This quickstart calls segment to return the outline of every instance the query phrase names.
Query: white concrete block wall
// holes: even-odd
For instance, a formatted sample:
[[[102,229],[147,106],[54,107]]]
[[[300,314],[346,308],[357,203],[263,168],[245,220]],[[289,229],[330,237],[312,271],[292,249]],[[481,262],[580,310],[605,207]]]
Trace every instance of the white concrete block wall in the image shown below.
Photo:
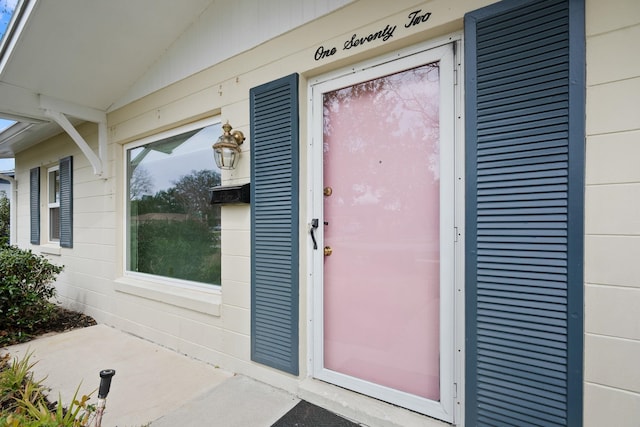
[[[17,244],[24,248],[29,248],[48,257],[55,264],[65,266],[56,283],[58,301],[64,306],[83,311],[101,321],[107,321],[112,305],[111,289],[115,274],[115,257],[116,249],[115,226],[115,187],[113,177],[113,160],[108,160],[104,166],[105,172],[100,178],[93,174],[93,169],[86,158],[66,134],[62,133],[37,147],[22,152],[16,159],[16,168],[20,171],[18,189],[18,222]],[[49,244],[46,224],[47,212],[46,187],[47,183],[47,168],[56,165],[60,158],[73,155],[74,207],[74,226],[73,249],[61,248],[56,244]],[[29,241],[30,224],[29,219],[29,170],[35,167],[41,167],[41,245],[31,245]],[[84,124],[78,129],[90,145],[97,147],[97,126],[93,124]],[[110,149],[109,159],[113,159]]]
[[[313,55],[320,44],[339,46],[356,31],[366,34],[390,22],[405,22],[408,11],[425,7],[423,3],[412,0],[402,0],[393,3],[377,0],[373,8],[370,3],[354,2],[337,12],[232,58],[109,113],[110,136],[114,150],[122,150],[121,146],[133,140],[159,132],[199,118],[219,114],[223,121],[230,120],[232,126],[245,134],[247,141],[242,147],[242,157],[238,168],[231,172],[223,171],[223,182],[227,184],[244,183],[250,181],[250,144],[249,89],[295,71],[301,74],[301,91],[305,90],[307,77],[321,74],[332,68],[340,68],[348,61],[360,61],[389,51],[390,45],[366,46],[355,55],[348,51],[341,51],[328,61],[316,62]],[[191,355],[220,365],[229,370],[251,375],[261,380],[290,389],[296,387],[295,379],[250,361],[250,206],[222,206],[222,285],[219,317],[212,317],[219,329],[214,330],[216,338],[203,343],[204,337],[184,329],[178,337],[172,327],[152,320],[165,315],[158,304],[157,309],[145,308],[149,302],[126,294],[116,296],[118,317],[115,325]],[[432,25],[416,30],[398,29],[396,48],[443,36],[462,29],[462,17],[465,12],[492,2],[494,0],[457,2],[454,6],[447,0],[437,0],[429,3],[429,10],[433,12]],[[304,159],[306,143],[306,102],[300,101],[301,148]],[[301,360],[306,360],[306,306],[301,304]],[[307,284],[303,281],[301,285],[301,301],[306,301]],[[305,263],[301,262],[300,277],[306,278]],[[121,174],[117,176],[119,189],[123,185]],[[306,363],[301,363],[302,375],[306,375]],[[142,312],[136,312],[136,304],[143,304]],[[301,233],[306,233],[305,225],[301,223]],[[304,197],[301,202],[304,210],[306,204]],[[301,92],[301,101],[307,98]],[[303,159],[301,169],[307,164]]]
[[[637,103],[640,92],[640,55],[636,54],[640,40],[640,3],[635,0],[586,0],[587,59],[587,128],[585,232],[585,342],[584,426],[588,427],[613,426],[637,426],[640,418],[640,313],[640,207],[640,110]]]
[[[411,0],[398,0],[401,4],[379,1],[373,10],[356,1],[334,16],[308,25],[304,31],[293,31],[246,54],[242,54],[110,113],[109,160],[104,177],[95,177],[85,157],[64,134],[20,154],[15,161],[19,180],[18,217],[18,245],[29,248],[29,168],[46,166],[69,154],[74,154],[74,249],[60,249],[62,256],[50,255],[53,260],[62,259],[67,268],[59,280],[60,297],[65,305],[79,307],[103,322],[227,369],[248,374],[279,387],[296,389],[295,379],[250,362],[250,208],[246,206],[225,206],[222,210],[223,231],[222,288],[219,297],[219,315],[209,315],[172,304],[117,290],[123,269],[123,144],[203,117],[219,114],[245,133],[250,142],[247,95],[251,87],[282,76],[286,70],[301,72],[302,87],[306,79],[352,61],[379,55],[387,48],[362,50],[356,58],[336,57],[335,63],[315,63],[312,53],[323,36],[327,45],[337,44],[351,31],[377,28],[380,22],[397,21],[397,10],[419,5]],[[640,242],[640,110],[638,106],[640,91],[640,2],[636,0],[586,0],[587,62],[587,126],[585,233],[585,427],[636,426],[640,417]],[[494,2],[455,2],[436,0],[428,3],[434,14],[432,27],[395,44],[396,48],[460,30],[463,12]],[[225,183],[240,183],[249,181],[249,144],[243,146],[244,158],[238,170],[224,175]],[[95,146],[95,131],[88,125],[80,129]],[[301,125],[304,130],[305,105],[301,105]],[[307,342],[303,326],[301,344]],[[301,287],[303,301],[307,290]],[[302,264],[301,277],[306,273]]]

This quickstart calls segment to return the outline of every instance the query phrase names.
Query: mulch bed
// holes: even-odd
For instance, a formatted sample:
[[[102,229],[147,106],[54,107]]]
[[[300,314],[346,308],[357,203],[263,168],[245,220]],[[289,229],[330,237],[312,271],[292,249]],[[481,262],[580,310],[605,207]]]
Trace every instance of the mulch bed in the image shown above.
[[[49,322],[39,325],[37,329],[23,334],[16,334],[20,331],[10,331],[0,330],[0,342],[2,346],[6,346],[28,341],[44,334],[55,332],[63,332],[75,329],[96,325],[96,321],[91,317],[87,315],[57,306],[55,311]]]

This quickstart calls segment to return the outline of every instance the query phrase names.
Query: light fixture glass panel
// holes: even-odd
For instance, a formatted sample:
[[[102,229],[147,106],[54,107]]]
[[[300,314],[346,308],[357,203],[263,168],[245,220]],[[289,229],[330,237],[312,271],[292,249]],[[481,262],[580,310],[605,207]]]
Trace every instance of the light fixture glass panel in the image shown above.
[[[224,147],[215,151],[216,162],[221,169],[234,169],[237,165],[239,154],[236,150],[228,147]]]

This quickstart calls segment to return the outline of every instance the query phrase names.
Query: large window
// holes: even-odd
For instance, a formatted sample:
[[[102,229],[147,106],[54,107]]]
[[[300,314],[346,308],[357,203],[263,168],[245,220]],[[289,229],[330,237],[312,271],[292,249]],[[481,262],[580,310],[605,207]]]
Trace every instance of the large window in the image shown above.
[[[127,271],[208,284],[220,285],[220,208],[209,203],[209,189],[220,184],[220,172],[215,165],[211,145],[221,133],[220,122],[210,120],[197,126],[189,126],[126,146],[127,176],[127,196],[128,234]]]

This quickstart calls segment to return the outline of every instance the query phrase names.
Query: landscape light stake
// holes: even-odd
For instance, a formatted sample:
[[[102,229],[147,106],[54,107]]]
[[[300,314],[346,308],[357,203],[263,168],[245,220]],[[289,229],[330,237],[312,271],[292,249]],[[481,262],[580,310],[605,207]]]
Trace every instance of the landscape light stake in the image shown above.
[[[95,418],[94,423],[94,427],[101,427],[101,423],[103,414],[106,407],[106,399],[110,389],[111,381],[112,377],[115,375],[116,371],[112,369],[101,370],[99,375],[101,379],[98,394],[98,399]]]

